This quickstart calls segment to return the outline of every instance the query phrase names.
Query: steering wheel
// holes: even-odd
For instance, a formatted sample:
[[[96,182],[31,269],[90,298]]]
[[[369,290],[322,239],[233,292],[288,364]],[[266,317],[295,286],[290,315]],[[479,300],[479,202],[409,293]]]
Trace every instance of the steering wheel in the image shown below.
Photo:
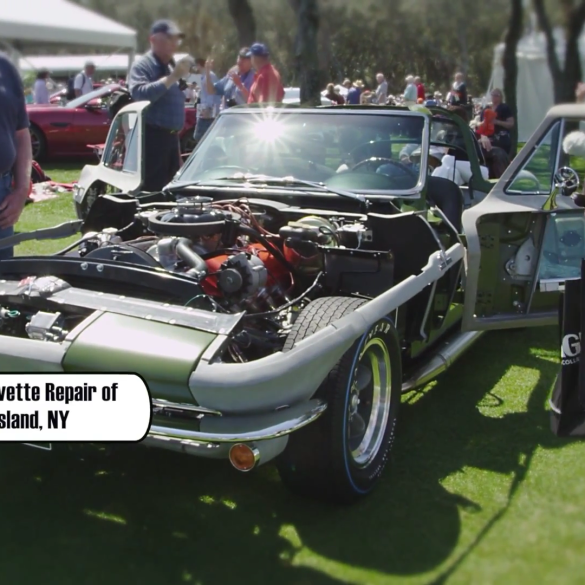
[[[561,167],[554,176],[555,185],[562,190],[563,194],[570,195],[576,191],[580,184],[580,180],[576,171],[569,167]]]
[[[350,171],[354,171],[364,166],[380,163],[389,164],[394,166],[398,168],[408,175],[415,179],[418,179],[418,175],[409,167],[403,163],[392,159],[381,157],[372,157],[359,162],[350,169]]]

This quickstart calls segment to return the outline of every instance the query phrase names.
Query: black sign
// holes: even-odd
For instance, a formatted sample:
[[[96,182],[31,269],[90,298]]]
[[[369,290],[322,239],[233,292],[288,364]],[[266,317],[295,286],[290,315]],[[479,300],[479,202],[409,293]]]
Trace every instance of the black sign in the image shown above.
[[[585,371],[583,364],[581,345],[581,340],[585,322],[585,288],[582,283],[585,275],[585,260],[582,264],[581,280],[567,280],[565,284],[565,292],[562,297],[560,309],[560,329],[561,363],[560,373],[557,378],[550,403],[551,411],[551,426],[554,433],[558,436],[585,436]]]

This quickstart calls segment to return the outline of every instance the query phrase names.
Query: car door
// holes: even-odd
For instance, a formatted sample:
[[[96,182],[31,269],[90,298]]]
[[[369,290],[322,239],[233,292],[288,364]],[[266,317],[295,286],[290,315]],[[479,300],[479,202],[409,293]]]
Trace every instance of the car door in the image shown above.
[[[111,91],[97,98],[91,99],[86,103],[74,109],[75,139],[76,149],[78,154],[91,154],[94,150],[87,145],[103,144],[106,140],[111,122],[109,116],[108,108]]]
[[[585,116],[585,106],[567,105],[553,108],[493,189],[481,203],[463,213],[463,228],[467,243],[465,295],[463,326],[465,330],[482,330],[555,324],[558,319],[559,294],[563,289],[565,279],[580,278],[581,259],[585,256],[585,214],[559,186],[557,172],[561,167],[572,166],[582,178],[585,167],[585,148],[579,156],[568,152],[565,139],[573,132],[585,141],[585,134],[581,130]]]
[[[97,183],[109,185],[122,192],[131,193],[138,192],[143,182],[144,170],[144,158],[143,154],[144,128],[143,112],[150,104],[149,101],[131,103],[120,110],[114,119],[110,127],[99,165],[86,165],[83,169],[74,196],[74,200],[81,204],[91,187]]]

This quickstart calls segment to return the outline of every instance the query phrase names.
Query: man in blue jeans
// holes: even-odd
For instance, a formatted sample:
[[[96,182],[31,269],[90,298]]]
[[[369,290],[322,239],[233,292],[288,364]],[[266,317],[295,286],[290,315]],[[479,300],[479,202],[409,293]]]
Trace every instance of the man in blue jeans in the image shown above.
[[[32,149],[28,119],[22,81],[16,68],[6,54],[0,53],[0,240],[14,234],[14,227],[22,212],[29,194],[32,162]],[[13,247],[0,248],[0,260],[12,258],[14,254]]]

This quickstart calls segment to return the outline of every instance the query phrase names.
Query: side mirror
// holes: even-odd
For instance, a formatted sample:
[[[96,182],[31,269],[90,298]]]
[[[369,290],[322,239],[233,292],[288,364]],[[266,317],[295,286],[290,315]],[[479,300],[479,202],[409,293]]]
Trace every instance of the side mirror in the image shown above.
[[[576,192],[580,185],[580,180],[576,171],[570,167],[560,167],[553,177],[554,187],[549,197],[543,207],[543,210],[552,210],[558,207],[556,200],[559,195],[566,197],[571,197]]]
[[[92,100],[85,104],[85,109],[89,111],[100,111],[102,108],[102,100],[98,98],[93,100]]]

